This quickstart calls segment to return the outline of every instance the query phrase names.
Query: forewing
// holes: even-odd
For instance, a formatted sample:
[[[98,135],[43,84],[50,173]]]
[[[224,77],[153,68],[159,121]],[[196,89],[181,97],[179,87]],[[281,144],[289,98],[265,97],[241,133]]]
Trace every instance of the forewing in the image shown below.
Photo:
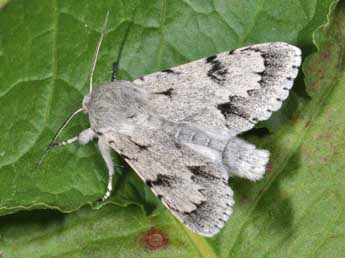
[[[171,121],[192,123],[197,125],[218,128],[229,128],[239,132],[251,129],[257,121],[268,119],[273,111],[277,110],[282,106],[282,101],[286,99],[297,75],[301,62],[301,53],[300,48],[281,42],[254,45],[223,53],[160,72],[145,76],[133,81],[152,93],[151,103],[154,109],[161,111],[160,115]]]
[[[163,130],[141,130],[135,133],[130,137],[110,132],[103,135],[111,147],[121,155],[143,180],[172,212],[178,219],[195,232],[205,236],[212,236],[218,232],[224,225],[232,211],[233,199],[233,194],[227,182],[226,171],[222,171],[222,168],[200,156],[184,145],[179,146],[175,143],[172,130],[168,126]]]

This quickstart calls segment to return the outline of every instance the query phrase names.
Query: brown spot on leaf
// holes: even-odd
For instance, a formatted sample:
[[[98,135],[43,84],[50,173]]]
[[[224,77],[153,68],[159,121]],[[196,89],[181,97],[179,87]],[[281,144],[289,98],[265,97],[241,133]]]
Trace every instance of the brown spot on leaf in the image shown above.
[[[331,56],[330,51],[329,49],[324,49],[326,50],[321,51],[320,56],[323,61],[325,61],[330,58],[330,54]]]
[[[146,248],[150,250],[154,250],[164,248],[166,247],[168,243],[168,239],[166,235],[162,232],[158,230],[152,229],[144,235],[144,239],[143,237],[145,248]]]
[[[4,11],[7,9],[8,4],[8,0],[3,1],[1,2],[0,0],[0,8],[3,12]],[[0,258],[2,254],[3,253],[0,253]]]
[[[337,50],[337,53],[338,51],[337,56],[340,57],[338,60],[336,67],[337,70],[340,70],[342,68],[343,62],[343,54],[344,50],[345,49],[341,48]]]
[[[273,167],[271,162],[269,162],[266,166],[266,171],[268,174],[272,172]]]
[[[311,123],[311,119],[309,119],[305,125],[304,128],[308,128],[309,127]]]

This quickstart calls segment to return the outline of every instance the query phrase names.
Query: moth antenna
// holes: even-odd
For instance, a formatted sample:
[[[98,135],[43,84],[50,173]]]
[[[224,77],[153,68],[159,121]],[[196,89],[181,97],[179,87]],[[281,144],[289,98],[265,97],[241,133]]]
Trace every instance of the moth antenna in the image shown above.
[[[83,108],[81,108],[71,114],[64,122],[60,128],[58,129],[53,138],[42,155],[41,158],[38,163],[37,168],[40,166],[47,154],[50,148],[53,147],[55,142],[57,138],[61,132],[67,125],[72,119],[73,117],[82,111],[83,111]]]
[[[99,51],[102,43],[106,28],[108,21],[109,15],[109,11],[107,11],[107,12],[104,23],[102,29],[101,33],[97,46],[93,59],[93,60],[90,71],[90,80],[89,78],[90,84],[90,88],[89,93],[93,92],[92,91],[93,81],[93,76],[95,68],[97,61]]]

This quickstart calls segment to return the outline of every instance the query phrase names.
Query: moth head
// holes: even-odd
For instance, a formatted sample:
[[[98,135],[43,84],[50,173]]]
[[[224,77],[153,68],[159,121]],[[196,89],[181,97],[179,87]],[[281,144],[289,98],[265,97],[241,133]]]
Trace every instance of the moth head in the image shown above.
[[[83,99],[82,104],[82,108],[84,113],[88,113],[89,109],[90,102],[91,98],[90,95],[86,95]]]

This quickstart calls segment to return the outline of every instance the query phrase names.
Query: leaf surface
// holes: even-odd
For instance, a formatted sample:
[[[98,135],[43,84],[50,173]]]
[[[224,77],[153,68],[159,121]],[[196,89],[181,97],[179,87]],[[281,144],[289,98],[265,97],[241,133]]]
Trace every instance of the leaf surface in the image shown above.
[[[68,215],[53,211],[29,211],[0,217],[0,252],[6,257],[115,257],[257,257],[339,257],[344,251],[344,182],[341,170],[344,164],[344,122],[341,115],[344,108],[344,27],[345,8],[342,2],[334,13],[337,1],[210,1],[206,0],[164,1],[106,1],[99,3],[92,1],[18,1],[9,2],[0,12],[0,127],[2,134],[0,141],[0,214],[7,214],[22,210],[48,208],[68,212],[80,210]],[[261,126],[270,130],[259,128],[248,133],[243,137],[272,152],[271,168],[264,180],[256,183],[236,179],[229,182],[235,193],[235,212],[223,231],[213,239],[205,239],[188,231],[164,209],[146,186],[130,171],[121,168],[115,182],[115,191],[107,205],[99,210],[79,207],[89,204],[96,209],[96,201],[105,191],[107,178],[106,169],[94,143],[84,146],[71,146],[51,151],[41,167],[36,170],[36,164],[45,147],[68,114],[80,107],[83,96],[87,94],[89,69],[106,10],[110,10],[110,20],[98,61],[94,79],[95,85],[110,82],[112,62],[119,61],[119,78],[133,79],[146,74],[217,53],[250,44],[271,41],[284,41],[301,46],[305,56],[313,52],[315,43],[321,50],[306,59],[304,66],[305,88],[301,75],[295,86],[291,96],[282,109]],[[64,131],[62,139],[73,137],[88,126],[87,117],[80,115]],[[153,232],[157,232],[159,249],[149,248],[144,239]]]

